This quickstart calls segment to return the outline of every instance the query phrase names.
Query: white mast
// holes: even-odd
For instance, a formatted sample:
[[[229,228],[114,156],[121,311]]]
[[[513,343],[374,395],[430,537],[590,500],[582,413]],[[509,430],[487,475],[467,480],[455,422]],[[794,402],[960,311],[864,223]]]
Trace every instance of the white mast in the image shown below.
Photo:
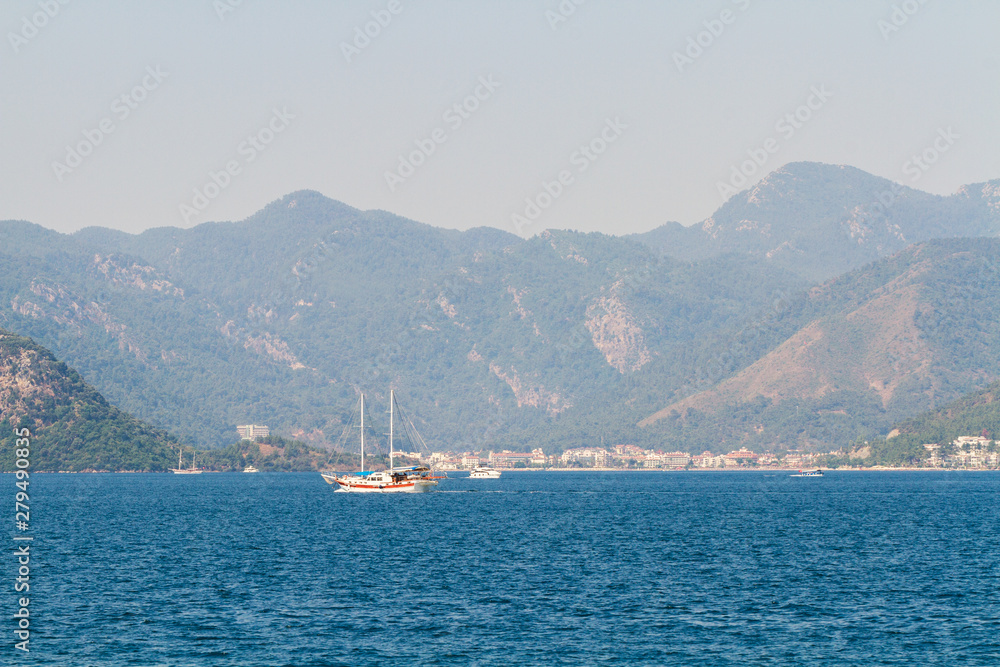
[[[361,471],[364,472],[364,405],[364,395],[362,392],[361,399]]]
[[[389,452],[390,460],[390,471],[393,467],[393,414],[394,394],[394,390],[390,389],[390,454]]]
[[[182,449],[183,448],[179,447],[179,457],[178,470],[182,469]]]

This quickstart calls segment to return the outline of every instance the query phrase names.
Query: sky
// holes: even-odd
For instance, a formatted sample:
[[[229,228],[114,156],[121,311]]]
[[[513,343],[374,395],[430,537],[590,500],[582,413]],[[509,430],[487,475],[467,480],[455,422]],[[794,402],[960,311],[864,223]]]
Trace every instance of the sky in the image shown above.
[[[710,216],[730,196],[784,164],[802,160],[850,165],[931,193],[949,194],[964,184],[1000,178],[1000,4],[986,0],[842,0],[827,2],[752,0],[673,2],[646,0],[395,0],[351,1],[179,0],[170,3],[63,0],[5,0],[0,7],[0,219],[23,219],[64,233],[95,225],[129,231],[244,218],[291,191],[311,189],[359,209],[380,209],[443,228],[493,226],[528,237],[550,227],[620,234],[648,231],[670,220],[692,225]]]

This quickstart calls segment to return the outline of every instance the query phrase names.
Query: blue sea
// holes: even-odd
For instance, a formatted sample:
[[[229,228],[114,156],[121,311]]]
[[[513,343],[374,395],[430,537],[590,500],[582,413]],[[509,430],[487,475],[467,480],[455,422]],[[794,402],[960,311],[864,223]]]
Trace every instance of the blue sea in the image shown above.
[[[13,650],[15,557],[3,563],[6,640],[0,664],[57,665],[675,665],[999,665],[1000,653],[1000,473],[834,472],[817,479],[788,477],[788,473],[512,473],[497,480],[471,480],[456,472],[433,493],[383,496],[336,493],[316,474],[211,474],[188,476],[150,474],[32,475],[31,482],[32,554],[30,655]],[[13,522],[13,475],[1,476]]]

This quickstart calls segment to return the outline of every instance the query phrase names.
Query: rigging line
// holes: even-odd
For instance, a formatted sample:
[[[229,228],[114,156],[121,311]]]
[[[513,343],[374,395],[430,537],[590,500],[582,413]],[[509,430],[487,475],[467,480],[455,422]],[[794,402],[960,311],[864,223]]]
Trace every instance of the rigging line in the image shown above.
[[[366,406],[365,413],[366,429],[365,427],[366,441],[366,445],[369,437],[373,444],[373,450],[384,456],[386,454],[386,450],[379,437],[379,433],[380,429],[376,421]]]
[[[419,451],[431,452],[429,448],[424,440],[417,430],[415,425],[407,412],[402,410],[397,403],[396,406],[400,413],[403,424],[405,429],[412,429],[413,433],[415,437],[413,441],[420,448]]]
[[[396,438],[396,440],[403,441],[409,445],[411,444],[407,432],[406,433],[405,421],[402,422],[403,429]],[[394,409],[400,416],[400,420],[402,420],[402,414],[398,402],[395,398],[394,392],[391,395],[391,403],[390,410]],[[407,451],[411,448],[409,446],[405,447],[401,446],[399,448],[400,451]]]
[[[351,434],[355,423],[357,410],[353,410],[349,412],[347,422],[344,426],[336,444],[335,443],[335,448],[342,452],[345,451],[347,441]]]
[[[338,467],[346,451],[348,439],[353,432],[358,415],[360,412],[359,408],[360,398],[359,398],[355,408],[350,411],[347,423],[342,430],[341,435],[335,447],[338,451],[337,457],[333,464],[334,468]]]

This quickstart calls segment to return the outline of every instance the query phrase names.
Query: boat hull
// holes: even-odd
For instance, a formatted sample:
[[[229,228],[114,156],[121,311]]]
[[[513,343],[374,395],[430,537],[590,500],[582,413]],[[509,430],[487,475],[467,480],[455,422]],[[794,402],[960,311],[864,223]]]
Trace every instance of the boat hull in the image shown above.
[[[337,486],[339,491],[353,493],[417,493],[427,491],[437,485],[436,481],[405,480],[400,482],[382,483],[375,483],[364,480],[355,481],[349,478],[335,478],[332,482],[324,475],[328,482]]]
[[[429,469],[425,468],[413,467],[415,468],[395,469],[365,474],[345,474],[339,475],[333,472],[327,472],[321,473],[322,478],[329,484],[336,487],[338,491],[357,493],[416,493],[428,491],[437,486],[439,477],[431,477]]]

